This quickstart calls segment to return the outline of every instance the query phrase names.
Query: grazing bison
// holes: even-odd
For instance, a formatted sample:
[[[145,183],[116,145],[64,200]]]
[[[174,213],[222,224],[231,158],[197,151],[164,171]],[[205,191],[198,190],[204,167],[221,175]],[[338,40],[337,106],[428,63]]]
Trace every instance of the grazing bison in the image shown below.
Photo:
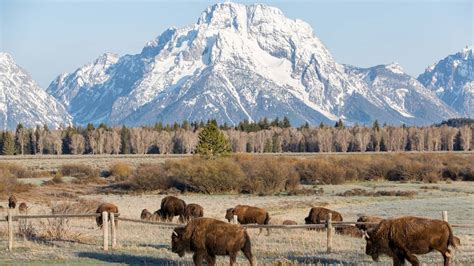
[[[244,228],[239,225],[226,223],[221,221],[209,218],[197,218],[192,220],[183,228],[175,228],[172,234],[172,252],[177,253],[180,257],[184,256],[185,252],[193,252],[193,260],[195,265],[202,265],[203,257],[209,265],[215,265],[216,255],[229,255],[230,259],[230,265],[235,264],[237,253],[241,250],[252,266],[253,264],[253,256],[251,250],[251,242],[249,236]]]
[[[140,218],[143,220],[150,220],[152,216],[152,215],[147,209],[143,209],[141,213]]]
[[[321,207],[312,207],[310,211],[308,217],[305,218],[305,224],[321,224],[325,222],[328,218],[328,214],[331,213],[332,215],[332,221],[341,222],[343,221],[342,215],[338,212]]]
[[[8,205],[10,209],[14,209],[16,208],[17,200],[15,196],[13,195],[11,195],[8,200]]]
[[[342,235],[358,238],[362,238],[363,237],[363,233],[360,229],[355,226],[350,225],[350,226],[335,227],[335,232]]]
[[[179,222],[183,223],[184,221],[184,217],[186,205],[186,203],[182,200],[176,197],[172,196],[168,196],[164,198],[163,198],[161,202],[161,206],[159,210],[154,213],[158,214],[161,218],[162,219],[171,222],[174,216],[179,216]]]
[[[96,211],[96,213],[102,214],[102,212],[115,213],[119,213],[118,207],[115,205],[111,203],[103,203],[101,204],[100,204]],[[102,215],[100,215],[96,217],[96,222],[97,224],[101,229],[102,225]],[[115,225],[117,228],[118,224],[118,220],[116,219],[115,219]],[[107,218],[108,220],[108,217]]]
[[[24,214],[26,214],[28,209],[27,204],[25,202],[21,202],[23,203],[20,203],[19,208],[19,213]]]
[[[357,222],[366,223],[378,223],[373,225],[367,224],[360,224],[356,225],[356,227],[363,231],[366,231],[372,228],[374,228],[383,220],[384,220],[383,218],[375,216],[367,216],[363,215],[365,216],[360,216],[357,220]]]
[[[388,219],[381,221],[377,227],[367,231],[366,240],[366,254],[371,256],[376,262],[381,254],[385,254],[391,257],[394,265],[403,265],[406,259],[413,265],[418,265],[420,264],[417,258],[414,254],[425,254],[435,250],[439,251],[443,257],[445,266],[449,265],[451,254],[450,246],[456,247],[456,241],[451,228],[447,222],[443,221],[416,217],[408,216],[394,219]]]
[[[284,225],[297,225],[297,222],[292,220],[285,220],[281,223]]]
[[[186,204],[184,217],[185,221],[188,221],[194,218],[204,217],[203,216],[203,207],[197,204],[192,204],[194,203],[190,204],[187,205]]]
[[[236,207],[227,209],[225,217],[229,222],[233,221],[235,214],[237,217],[237,221],[241,224],[268,224],[270,220],[270,216],[266,210],[261,208],[245,205],[237,205]],[[269,234],[269,230],[267,228],[267,235]],[[260,233],[263,231],[260,229]]]

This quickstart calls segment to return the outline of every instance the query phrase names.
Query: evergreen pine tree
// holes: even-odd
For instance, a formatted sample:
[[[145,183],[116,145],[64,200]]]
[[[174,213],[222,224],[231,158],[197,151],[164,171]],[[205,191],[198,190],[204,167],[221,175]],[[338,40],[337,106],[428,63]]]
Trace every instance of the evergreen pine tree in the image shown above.
[[[10,132],[6,131],[3,134],[3,140],[2,155],[14,155],[15,153],[15,143],[14,138]]]
[[[380,130],[380,128],[378,120],[375,120],[372,127],[373,130],[378,131]]]
[[[342,129],[344,128],[344,125],[341,119],[340,119],[336,122],[335,127],[335,128]]]
[[[224,155],[230,153],[231,151],[230,145],[223,132],[219,130],[216,121],[210,121],[204,129],[199,133],[198,138],[199,139],[198,144],[195,151],[199,154],[207,156],[215,156]]]
[[[323,122],[321,122],[319,126],[320,129],[323,129],[325,126]]]
[[[124,154],[129,154],[131,153],[130,144],[130,132],[128,128],[124,125],[123,126],[120,133],[121,143],[121,153]]]
[[[287,119],[289,118],[285,116],[283,119],[282,126],[283,128],[287,128],[291,127],[291,124],[289,119]]]
[[[264,147],[264,153],[269,153],[273,151],[272,142],[272,140],[270,139],[266,139]]]

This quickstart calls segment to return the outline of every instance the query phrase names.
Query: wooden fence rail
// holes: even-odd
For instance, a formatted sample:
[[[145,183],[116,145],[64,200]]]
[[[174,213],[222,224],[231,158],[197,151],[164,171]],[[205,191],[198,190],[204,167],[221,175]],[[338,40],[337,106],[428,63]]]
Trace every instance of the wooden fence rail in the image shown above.
[[[117,229],[114,223],[118,220],[128,222],[155,225],[165,227],[184,227],[184,224],[170,223],[165,222],[151,221],[121,217],[119,213],[109,213],[105,212],[101,213],[85,214],[60,214],[38,215],[13,215],[12,210],[8,210],[8,216],[0,218],[0,222],[8,222],[8,250],[12,251],[14,244],[14,237],[13,222],[16,221],[26,219],[57,219],[80,218],[94,218],[102,216],[103,251],[107,251],[109,248],[109,239],[112,249],[116,248],[117,244]],[[332,216],[330,213],[327,221],[323,221],[319,224],[289,225],[278,225],[270,224],[266,225],[250,224],[242,225],[243,227],[251,229],[326,229],[327,235],[327,240],[326,245],[328,254],[332,252],[332,247],[334,231],[333,228],[344,227],[354,225],[377,225],[377,223],[351,222],[336,222],[332,221]],[[474,224],[451,224],[451,227],[474,228]],[[447,211],[442,211],[442,218],[444,221],[448,221],[448,216]]]

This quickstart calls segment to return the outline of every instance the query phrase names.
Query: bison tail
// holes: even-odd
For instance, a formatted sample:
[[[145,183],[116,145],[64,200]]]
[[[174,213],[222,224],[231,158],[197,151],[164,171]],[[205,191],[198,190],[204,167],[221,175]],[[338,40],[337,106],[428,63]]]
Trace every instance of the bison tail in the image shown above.
[[[447,223],[449,232],[448,242],[448,246],[452,246],[452,247],[456,248],[460,245],[460,241],[459,238],[455,237],[453,233],[453,231],[449,223]]]
[[[269,224],[270,219],[271,219],[268,212],[267,211],[266,216],[264,222],[264,224]]]

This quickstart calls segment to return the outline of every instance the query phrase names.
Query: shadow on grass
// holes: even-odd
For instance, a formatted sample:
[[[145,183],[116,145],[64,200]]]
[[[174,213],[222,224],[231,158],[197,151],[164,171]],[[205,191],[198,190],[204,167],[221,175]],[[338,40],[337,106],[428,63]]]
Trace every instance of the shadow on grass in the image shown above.
[[[170,245],[162,244],[139,244],[138,247],[148,247],[158,249],[169,249],[171,248]]]
[[[80,258],[87,258],[101,261],[107,263],[121,263],[131,265],[173,265],[178,263],[170,259],[158,258],[148,256],[134,255],[122,254],[112,253],[90,252],[79,252],[75,254]]]
[[[347,265],[349,266],[356,265],[355,263],[342,260],[338,259],[333,259],[321,257],[313,256],[288,256],[287,259],[291,261],[295,261],[299,263],[300,264],[313,264],[320,265],[318,264],[327,265]]]

